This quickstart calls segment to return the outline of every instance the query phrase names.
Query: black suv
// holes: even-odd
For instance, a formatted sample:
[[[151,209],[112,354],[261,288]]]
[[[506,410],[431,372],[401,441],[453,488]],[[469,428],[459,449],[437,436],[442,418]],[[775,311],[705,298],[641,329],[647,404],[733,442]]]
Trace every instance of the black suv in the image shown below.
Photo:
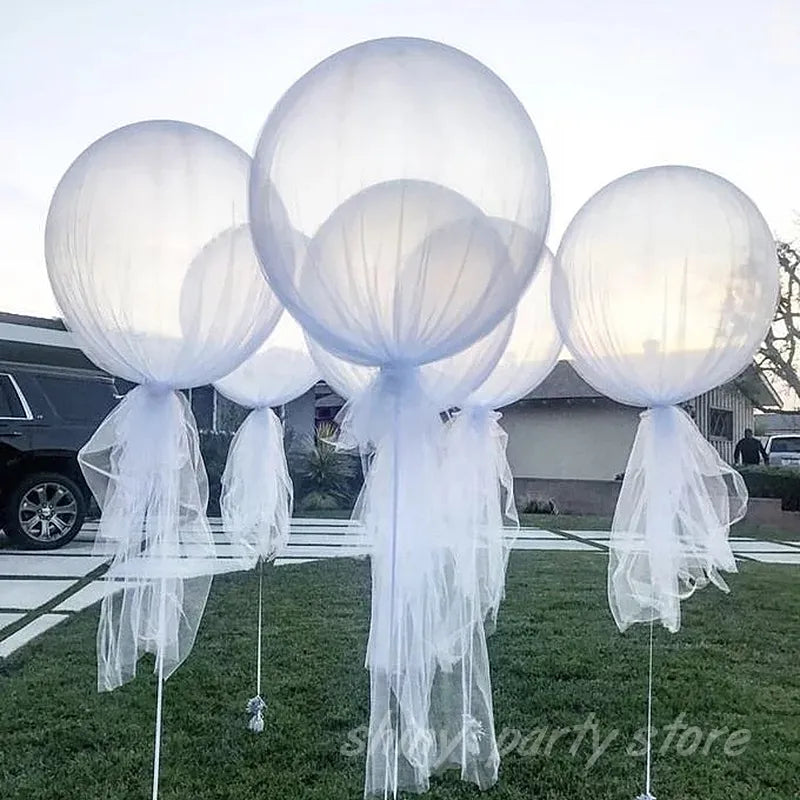
[[[77,462],[77,454],[119,399],[113,378],[87,370],[0,363],[0,522],[6,534],[19,545],[31,549],[50,549],[62,546],[74,538],[82,526],[92,499]]]

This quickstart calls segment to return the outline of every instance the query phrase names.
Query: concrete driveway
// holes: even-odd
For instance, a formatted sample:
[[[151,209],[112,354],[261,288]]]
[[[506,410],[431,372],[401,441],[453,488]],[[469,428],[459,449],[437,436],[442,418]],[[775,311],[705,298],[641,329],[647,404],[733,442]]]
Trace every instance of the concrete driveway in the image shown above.
[[[112,552],[108,549],[96,554],[94,541],[98,523],[87,523],[75,540],[59,550],[37,552],[0,548],[0,658],[6,657],[40,634],[57,625],[70,615],[99,602],[109,590],[109,583],[102,579]],[[333,557],[366,556],[368,551],[363,535],[350,521],[294,518],[288,547],[274,563],[280,565]],[[601,531],[551,531],[525,527],[514,542],[514,550],[563,550],[607,553],[609,533]],[[800,565],[800,542],[784,542],[738,538],[730,541],[737,557],[767,563]],[[227,545],[219,520],[212,520],[212,529],[219,548],[223,550]]]

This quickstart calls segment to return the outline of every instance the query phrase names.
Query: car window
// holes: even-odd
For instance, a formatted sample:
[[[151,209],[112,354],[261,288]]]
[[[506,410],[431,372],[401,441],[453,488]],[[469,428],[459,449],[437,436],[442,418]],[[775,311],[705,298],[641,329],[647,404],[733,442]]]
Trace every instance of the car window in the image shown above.
[[[769,450],[774,453],[786,453],[791,452],[793,453],[800,452],[800,437],[783,437],[773,439]]]
[[[27,416],[22,402],[12,380],[8,374],[0,374],[0,418],[4,418],[23,419]]]
[[[110,381],[46,375],[38,376],[39,386],[58,416],[66,421],[99,423],[110,411],[116,405],[114,384]]]

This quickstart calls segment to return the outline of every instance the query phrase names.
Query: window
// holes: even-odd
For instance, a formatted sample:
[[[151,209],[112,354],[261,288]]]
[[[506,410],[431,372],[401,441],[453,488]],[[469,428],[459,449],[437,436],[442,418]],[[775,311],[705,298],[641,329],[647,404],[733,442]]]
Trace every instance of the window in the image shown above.
[[[222,395],[217,394],[216,398],[217,408],[217,431],[225,433],[235,433],[250,413],[250,409],[238,405]]]
[[[773,437],[770,447],[770,452],[775,453],[793,453],[800,452],[800,437]]]
[[[733,412],[729,410],[711,408],[709,411],[709,437],[713,439],[722,439],[728,441],[733,441]]]
[[[77,378],[60,375],[40,375],[36,379],[40,388],[55,412],[62,419],[68,422],[83,422],[103,419],[115,405],[115,389],[112,380]]]
[[[214,431],[214,389],[210,386],[202,387],[190,389],[190,400],[192,409],[194,413],[199,431]]]
[[[26,419],[27,415],[19,394],[10,376],[3,373],[0,377],[0,418]]]

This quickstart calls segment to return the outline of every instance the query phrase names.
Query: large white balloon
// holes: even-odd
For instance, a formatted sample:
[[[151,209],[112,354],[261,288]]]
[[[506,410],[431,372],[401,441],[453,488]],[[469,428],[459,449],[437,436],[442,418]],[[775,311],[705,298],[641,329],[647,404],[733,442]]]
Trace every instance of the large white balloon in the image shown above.
[[[381,370],[366,392],[349,405],[345,427],[360,442],[374,444],[374,455],[358,512],[373,541],[373,607],[367,662],[372,674],[366,793],[424,791],[440,756],[431,737],[430,699],[438,657],[432,623],[446,606],[454,579],[442,493],[438,491],[441,428],[419,367],[453,356],[489,334],[513,309],[532,275],[547,231],[550,201],[547,167],[536,131],[520,102],[496,75],[461,51],[422,39],[394,38],[361,43],[329,57],[293,85],[270,114],[257,145],[250,182],[250,223],[267,279],[284,304],[316,341],[339,358]],[[497,747],[491,735],[480,748],[454,746],[464,776],[486,788],[496,777]],[[461,701],[466,695],[451,704],[461,738],[468,735]],[[298,232],[310,241],[305,257],[299,257],[294,242]],[[494,217],[515,223],[501,233],[491,224]]]
[[[678,404],[733,378],[750,363],[772,320],[778,294],[778,271],[774,243],[767,224],[751,200],[729,182],[714,174],[690,167],[670,166],[640,170],[614,181],[589,200],[570,223],[558,250],[553,286],[553,303],[558,324],[580,374],[595,388],[620,402],[647,407],[634,443],[613,522],[609,566],[609,600],[614,618],[622,630],[634,622],[660,619],[670,631],[680,628],[680,601],[711,581],[727,591],[719,570],[736,571],[728,539],[729,526],[744,514],[746,491],[740,475],[723,461]]]
[[[112,689],[134,676],[140,654],[155,652],[158,675],[166,679],[191,650],[208,593],[211,573],[237,567],[237,559],[219,560],[206,516],[208,484],[199,449],[197,428],[187,400],[175,389],[204,385],[230,372],[259,346],[276,322],[282,308],[263,278],[247,226],[247,184],[251,160],[240,148],[209,130],[182,122],[149,120],[113,131],[87,148],[68,169],[53,195],[46,226],[46,258],[51,284],[66,321],[89,358],[108,371],[139,384],[110,415],[79,454],[80,465],[103,510],[98,540],[113,540],[116,549],[107,579],[124,578],[123,590],[109,595],[103,602],[98,640],[98,681],[101,689]]]
[[[81,153],[61,180],[52,199],[46,225],[45,252],[50,282],[66,322],[89,357],[103,369],[136,383],[153,383],[176,388],[204,385],[229,373],[261,344],[276,322],[282,308],[262,277],[247,227],[247,184],[251,158],[236,145],[209,130],[183,122],[151,121],[132,124],[107,134]]]
[[[696,396],[735,377],[750,363],[772,320],[778,296],[778,276],[775,247],[769,227],[751,200],[732,184],[717,175],[692,167],[666,166],[641,170],[615,180],[587,201],[569,225],[559,247],[553,287],[553,304],[558,323],[578,372],[597,389],[620,402],[642,406],[673,405]]]
[[[254,238],[272,287],[305,328],[328,349],[352,361],[376,365],[398,362],[421,364],[454,354],[488,333],[510,312],[531,276],[546,233],[549,216],[549,181],[545,159],[535,129],[521,104],[501,80],[476,60],[448,46],[420,39],[398,38],[365,42],[335,54],[311,70],[285,94],[268,119],[256,149],[250,186],[250,215]],[[511,227],[502,236],[484,223],[487,216],[506,218],[531,233],[521,238]],[[296,230],[313,241],[307,259],[298,258],[291,242]]]
[[[464,405],[471,408],[498,409],[517,401],[537,387],[552,370],[558,359],[563,343],[553,315],[550,289],[553,270],[553,256],[545,246],[542,251],[536,274],[518,304],[510,337],[499,360],[487,377],[467,398]]]

